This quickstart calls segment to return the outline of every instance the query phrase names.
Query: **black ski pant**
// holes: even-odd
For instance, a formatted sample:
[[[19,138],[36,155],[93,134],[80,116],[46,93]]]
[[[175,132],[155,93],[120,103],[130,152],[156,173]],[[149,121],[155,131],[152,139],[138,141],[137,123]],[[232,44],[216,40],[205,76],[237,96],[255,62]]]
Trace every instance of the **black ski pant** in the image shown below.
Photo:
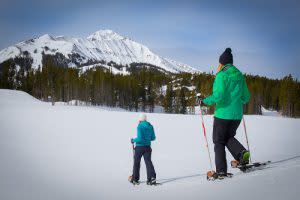
[[[140,177],[140,164],[142,156],[144,157],[147,173],[147,179],[149,182],[151,178],[156,178],[156,173],[152,162],[151,159],[152,150],[150,146],[136,146],[135,149],[134,159],[133,174],[133,180],[138,181]]]
[[[246,150],[240,142],[235,138],[236,132],[237,129],[241,121],[242,120],[230,120],[222,119],[215,117],[214,116],[213,133],[213,137],[215,156],[216,173],[223,172],[227,173],[227,167],[226,156],[225,147],[228,147],[227,148],[232,155],[236,160],[240,160],[241,154],[244,150]]]

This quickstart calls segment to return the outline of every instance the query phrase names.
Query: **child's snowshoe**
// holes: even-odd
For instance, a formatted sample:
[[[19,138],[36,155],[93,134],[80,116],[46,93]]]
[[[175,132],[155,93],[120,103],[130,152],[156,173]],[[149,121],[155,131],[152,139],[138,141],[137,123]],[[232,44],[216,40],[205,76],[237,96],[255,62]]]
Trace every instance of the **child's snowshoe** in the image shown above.
[[[157,183],[155,178],[151,178],[150,180],[147,180],[146,184],[149,185],[153,186],[160,185],[160,183]]]
[[[135,185],[139,185],[140,183],[140,182],[133,179],[133,176],[129,176],[128,180],[131,184]]]

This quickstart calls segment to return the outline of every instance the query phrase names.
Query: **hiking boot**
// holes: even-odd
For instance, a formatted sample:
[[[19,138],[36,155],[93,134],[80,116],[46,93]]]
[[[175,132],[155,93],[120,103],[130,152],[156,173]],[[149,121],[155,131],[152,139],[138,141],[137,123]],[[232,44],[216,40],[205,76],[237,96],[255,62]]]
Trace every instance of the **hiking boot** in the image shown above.
[[[156,178],[152,178],[149,180],[147,180],[146,184],[149,185],[155,185],[156,183]]]

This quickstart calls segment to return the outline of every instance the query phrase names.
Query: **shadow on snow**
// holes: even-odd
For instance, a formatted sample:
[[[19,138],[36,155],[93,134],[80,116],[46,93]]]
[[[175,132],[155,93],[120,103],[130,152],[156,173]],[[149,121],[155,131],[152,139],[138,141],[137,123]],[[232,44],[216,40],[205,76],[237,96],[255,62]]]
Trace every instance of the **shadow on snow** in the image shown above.
[[[206,176],[206,173],[200,173],[202,174],[197,174],[191,175],[181,176],[170,178],[161,179],[157,180],[159,183],[163,184],[172,182],[180,180],[188,179],[190,178]],[[300,159],[300,155],[296,156],[295,156],[280,160],[271,162],[270,165],[281,163],[285,163],[285,162],[293,160]],[[268,166],[270,167],[258,168],[257,170],[267,169],[277,167],[275,166]]]

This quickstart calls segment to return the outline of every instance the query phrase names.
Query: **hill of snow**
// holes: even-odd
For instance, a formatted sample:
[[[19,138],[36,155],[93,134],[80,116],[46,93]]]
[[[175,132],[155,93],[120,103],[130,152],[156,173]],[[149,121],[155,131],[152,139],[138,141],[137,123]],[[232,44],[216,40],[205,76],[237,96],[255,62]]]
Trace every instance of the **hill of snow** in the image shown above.
[[[149,48],[130,39],[122,36],[110,30],[100,30],[85,38],[75,38],[60,36],[54,37],[47,34],[39,37],[22,42],[4,49],[0,51],[0,63],[11,58],[24,55],[24,53],[29,55],[33,60],[33,67],[35,68],[42,67],[42,53],[54,55],[58,53],[62,54],[67,60],[69,67],[75,67],[90,66],[91,64],[97,64],[105,62],[108,63],[111,61],[124,66],[133,63],[147,63],[158,67],[169,72],[177,73],[178,72],[198,72],[200,71],[187,65],[168,59],[162,57],[152,52]],[[122,73],[122,71],[113,71],[116,73]]]
[[[238,170],[230,169],[234,174],[234,178],[221,181],[210,182],[206,181],[206,172],[209,166],[199,115],[148,114],[149,121],[153,124],[156,132],[157,140],[152,144],[153,152],[153,160],[157,173],[157,179],[164,184],[156,187],[148,186],[144,183],[136,187],[129,184],[127,180],[132,170],[132,155],[130,139],[136,135],[137,120],[139,113],[130,112],[108,111],[94,107],[67,106],[63,105],[53,106],[49,103],[40,102],[24,92],[5,90],[0,90],[0,199],[11,200],[27,199],[32,200],[56,200],[131,199],[170,199],[174,200],[185,199],[226,199],[239,198],[247,200],[260,199],[299,199],[300,171],[300,153],[299,140],[300,120],[279,117],[257,116],[245,116],[252,153],[252,161],[260,161],[273,160],[272,164],[263,169],[246,174],[242,174]],[[213,117],[209,115],[204,117],[207,130],[210,147],[213,153],[213,145],[211,139]],[[237,137],[245,145],[244,135],[242,126],[238,129]],[[145,166],[142,162],[141,175],[141,181],[145,180]],[[233,158],[228,154],[228,161]]]
[[[261,105],[261,109],[262,115],[266,116],[270,116],[279,117],[281,116],[279,112],[278,111],[270,110],[267,109],[262,106]]]

